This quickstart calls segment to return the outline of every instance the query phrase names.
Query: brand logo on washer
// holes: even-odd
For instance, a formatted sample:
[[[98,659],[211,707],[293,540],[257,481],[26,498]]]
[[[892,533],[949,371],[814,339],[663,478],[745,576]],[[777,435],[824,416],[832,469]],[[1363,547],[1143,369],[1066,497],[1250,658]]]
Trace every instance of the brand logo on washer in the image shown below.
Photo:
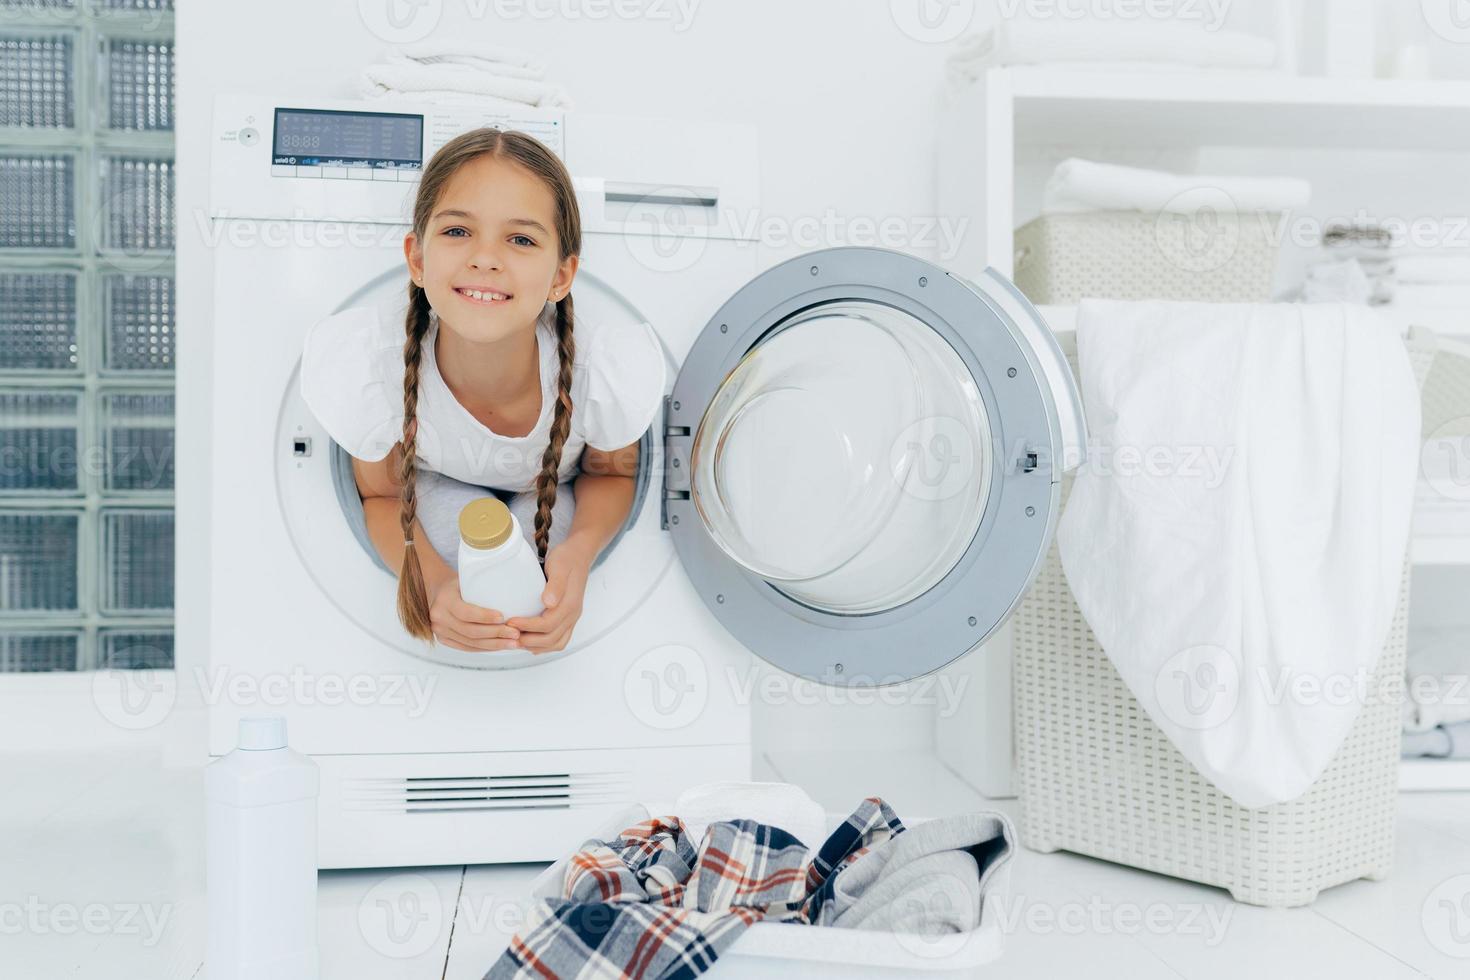
[[[662,730],[672,730],[687,727],[701,716],[708,701],[709,689],[708,671],[703,659],[691,648],[679,645],[665,645],[647,651],[636,659],[625,674],[624,685],[625,701],[633,715],[650,727]]]

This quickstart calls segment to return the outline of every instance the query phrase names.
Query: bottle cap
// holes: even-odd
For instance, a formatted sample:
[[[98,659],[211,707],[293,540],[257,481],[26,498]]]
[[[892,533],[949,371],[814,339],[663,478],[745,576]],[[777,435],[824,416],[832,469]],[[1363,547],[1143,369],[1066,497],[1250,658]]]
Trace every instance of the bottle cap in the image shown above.
[[[285,717],[277,714],[245,716],[239,719],[237,745],[238,749],[254,751],[279,749],[287,746]]]
[[[459,529],[462,540],[471,547],[479,549],[490,549],[498,547],[508,540],[513,529],[513,518],[507,506],[498,498],[491,496],[472,501],[462,509],[459,519]]]

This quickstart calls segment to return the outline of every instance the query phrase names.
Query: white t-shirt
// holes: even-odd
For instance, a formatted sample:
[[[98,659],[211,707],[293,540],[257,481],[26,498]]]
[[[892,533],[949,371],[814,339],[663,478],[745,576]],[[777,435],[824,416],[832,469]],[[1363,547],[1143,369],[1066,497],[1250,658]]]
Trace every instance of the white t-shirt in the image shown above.
[[[318,321],[306,332],[301,369],[301,392],[306,404],[335,441],[354,457],[367,461],[381,460],[402,437],[405,302],[344,310]],[[554,305],[548,302],[536,325],[542,396],[540,415],[532,431],[521,437],[506,437],[485,426],[460,404],[444,381],[434,357],[437,318],[424,339],[417,407],[417,455],[421,466],[465,482],[519,493],[533,489],[550,436],[559,370]],[[580,314],[574,322],[575,351],[571,392],[573,407],[570,431],[560,459],[559,480],[575,477],[584,446],[611,452],[637,441],[655,420],[665,390],[666,366],[662,348],[648,323],[601,324]]]

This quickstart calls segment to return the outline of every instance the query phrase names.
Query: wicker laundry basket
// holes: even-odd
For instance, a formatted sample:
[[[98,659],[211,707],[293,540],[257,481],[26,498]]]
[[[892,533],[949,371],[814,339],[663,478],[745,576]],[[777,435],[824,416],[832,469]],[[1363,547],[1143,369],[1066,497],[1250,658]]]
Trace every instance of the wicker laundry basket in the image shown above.
[[[1013,280],[1034,304],[1073,305],[1085,298],[1150,299],[1213,302],[1269,302],[1279,253],[1279,213],[1247,212],[1236,215],[1191,215],[1129,211],[1045,214],[1014,231],[1015,262]]]
[[[1099,645],[1069,589],[1055,540],[1040,574],[1013,618],[1014,731],[1022,843],[1037,851],[1067,850],[1228,889],[1236,901],[1263,906],[1296,906],[1311,903],[1322,888],[1361,877],[1383,878],[1392,868],[1401,722],[1400,706],[1390,697],[1366,705],[1326,771],[1301,798],[1255,810],[1241,807],[1201,776],[1142,709]],[[1405,560],[1398,607],[1370,689],[1382,691],[1385,679],[1401,679],[1405,666],[1410,563]],[[1432,337],[1417,329],[1410,339],[1411,357],[1421,386],[1435,355]],[[1066,352],[1076,372],[1075,342]]]

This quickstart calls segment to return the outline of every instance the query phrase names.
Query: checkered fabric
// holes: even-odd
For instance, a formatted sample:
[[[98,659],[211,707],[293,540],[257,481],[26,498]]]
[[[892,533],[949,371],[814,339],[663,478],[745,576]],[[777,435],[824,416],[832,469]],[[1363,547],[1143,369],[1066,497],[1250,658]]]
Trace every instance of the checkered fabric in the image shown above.
[[[809,860],[806,846],[784,830],[747,820],[711,823],[696,852],[677,817],[653,818],[628,829],[611,842],[589,841],[568,862],[559,899],[539,903],[485,980],[576,978],[583,980],[686,980],[702,975],[746,928],[758,921],[781,921],[825,925],[831,918],[832,884],[843,869],[876,846],[905,831],[901,821],[880,798],[865,799]]]

